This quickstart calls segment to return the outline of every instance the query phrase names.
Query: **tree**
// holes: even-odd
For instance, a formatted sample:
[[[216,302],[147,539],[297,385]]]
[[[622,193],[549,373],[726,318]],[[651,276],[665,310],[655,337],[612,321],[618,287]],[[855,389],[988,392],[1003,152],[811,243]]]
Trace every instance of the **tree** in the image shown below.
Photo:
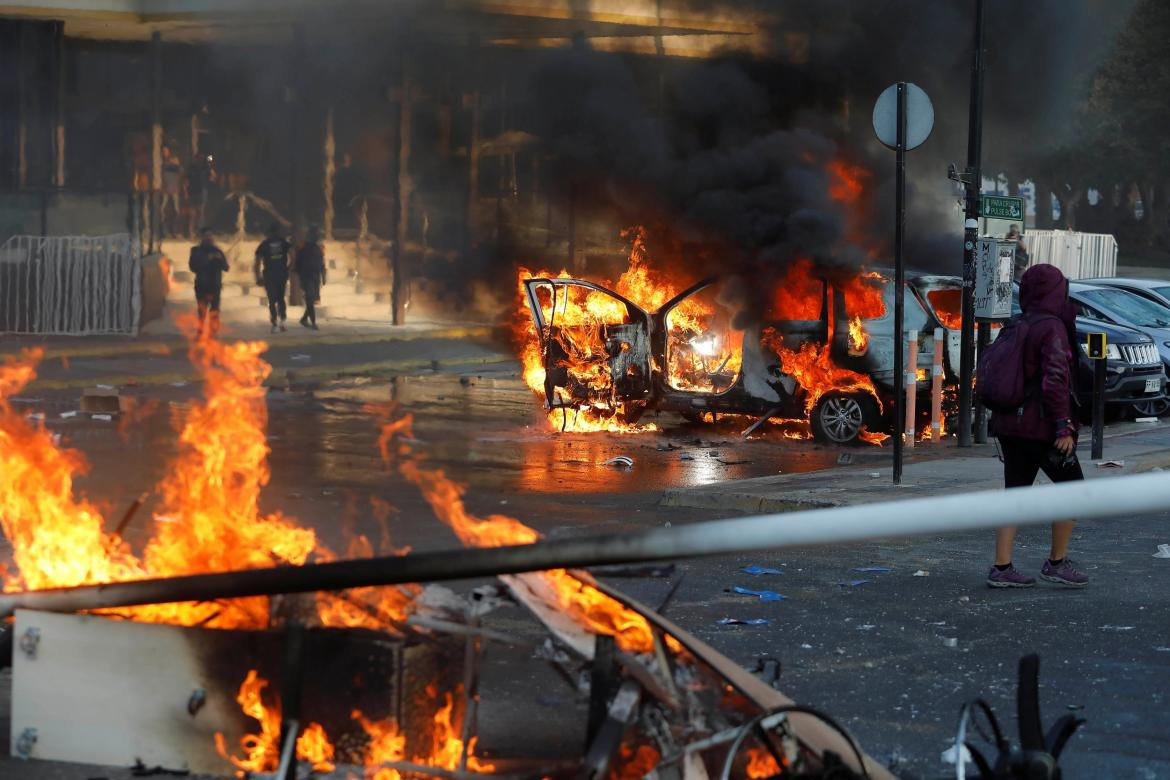
[[[1170,58],[1165,57],[1166,41],[1170,39],[1170,4],[1163,0],[1139,0],[1127,22],[1119,34],[1112,51],[1094,78],[1082,120],[1089,153],[1098,161],[1106,161],[1113,169],[1113,179],[1136,182],[1140,190],[1144,211],[1141,238],[1145,246],[1153,246],[1165,231],[1170,210],[1170,101]]]

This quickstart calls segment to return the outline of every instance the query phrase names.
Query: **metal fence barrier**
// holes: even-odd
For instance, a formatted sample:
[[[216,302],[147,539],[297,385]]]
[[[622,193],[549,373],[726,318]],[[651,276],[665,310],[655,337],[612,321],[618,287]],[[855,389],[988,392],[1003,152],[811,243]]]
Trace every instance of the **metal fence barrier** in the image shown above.
[[[0,248],[0,332],[32,334],[85,335],[137,332],[141,313],[141,256],[139,243],[126,233],[104,236],[12,236]]]
[[[1030,256],[1030,264],[1047,263],[1057,266],[1070,279],[1109,277],[1116,276],[1118,249],[1114,236],[1107,234],[1096,234],[1056,230],[1028,230],[1022,238]]]

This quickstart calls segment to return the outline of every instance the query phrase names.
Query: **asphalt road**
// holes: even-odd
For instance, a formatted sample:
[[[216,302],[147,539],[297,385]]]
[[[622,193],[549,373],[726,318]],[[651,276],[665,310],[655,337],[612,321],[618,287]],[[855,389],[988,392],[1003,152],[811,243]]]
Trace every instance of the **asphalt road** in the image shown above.
[[[1013,733],[1016,660],[1024,653],[1040,652],[1045,718],[1075,710],[1090,722],[1068,747],[1065,777],[1157,778],[1170,776],[1170,635],[1165,618],[1170,601],[1170,562],[1151,557],[1157,543],[1170,541],[1167,515],[1082,525],[1073,540],[1074,554],[1094,580],[1088,590],[1073,592],[1043,586],[1020,592],[989,591],[982,582],[991,553],[990,533],[807,550],[800,553],[681,561],[685,579],[666,614],[746,667],[763,655],[781,660],[780,688],[792,697],[830,712],[854,731],[869,752],[907,776],[941,777],[952,771],[938,758],[953,737],[959,705],[974,696],[987,698]],[[641,436],[553,434],[508,363],[473,368],[426,371],[421,375],[338,380],[320,384],[289,379],[268,391],[272,478],[262,502],[315,528],[327,543],[340,550],[351,530],[377,537],[379,527],[368,508],[371,495],[394,505],[393,542],[419,550],[449,548],[457,543],[411,487],[383,469],[376,451],[377,426],[362,406],[396,399],[416,415],[416,434],[429,460],[468,485],[467,506],[476,513],[507,512],[552,537],[717,518],[719,511],[660,507],[661,491],[670,487],[834,466],[840,451],[773,435],[744,443],[733,421],[711,428],[662,417],[663,432]],[[116,424],[57,416],[76,407],[76,389],[60,388],[28,393],[67,442],[84,451],[93,468],[79,486],[114,511],[165,477],[165,459],[175,446],[171,418],[195,397],[196,386],[156,383],[125,390],[155,405],[120,432]],[[507,724],[509,712],[540,724],[581,706],[579,697],[513,673],[496,674],[498,690],[508,697],[494,722]],[[0,761],[0,777],[72,779],[124,775],[76,767]],[[1022,532],[1016,561],[1027,569],[1039,568],[1047,548],[1043,531]],[[671,584],[664,579],[617,580],[633,596],[656,604]],[[735,585],[776,590],[788,598],[778,603],[761,603],[729,591]],[[133,544],[146,540],[149,502],[126,535]],[[739,571],[752,563],[780,568],[785,574],[759,579]],[[722,617],[768,618],[768,626],[719,627]],[[883,463],[889,452],[877,448],[849,449],[852,458]],[[615,455],[630,455],[636,464],[628,471],[601,464]],[[507,740],[488,728],[481,741],[489,748]],[[490,618],[515,631],[515,615],[505,612]],[[525,658],[501,658],[502,669],[515,669]],[[885,567],[889,572],[858,574],[852,568]]]

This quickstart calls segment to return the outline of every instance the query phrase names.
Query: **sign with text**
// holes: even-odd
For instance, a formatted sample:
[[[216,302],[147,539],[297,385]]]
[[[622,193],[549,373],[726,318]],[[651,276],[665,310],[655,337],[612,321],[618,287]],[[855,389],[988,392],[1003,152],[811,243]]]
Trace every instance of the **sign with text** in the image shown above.
[[[980,238],[977,244],[975,255],[975,270],[976,274],[974,296],[975,317],[979,320],[1006,320],[1012,316],[1012,305],[1013,279],[1016,242],[991,238]]]
[[[1024,221],[1025,211],[1025,202],[1023,198],[1017,197],[990,195],[980,195],[980,216],[987,218]]]

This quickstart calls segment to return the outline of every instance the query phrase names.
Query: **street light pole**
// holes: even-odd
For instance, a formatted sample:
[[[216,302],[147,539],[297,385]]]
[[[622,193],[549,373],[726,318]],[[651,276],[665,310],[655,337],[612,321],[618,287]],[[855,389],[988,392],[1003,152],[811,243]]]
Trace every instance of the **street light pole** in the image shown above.
[[[972,396],[975,352],[974,325],[975,250],[978,236],[981,182],[981,156],[984,26],[984,0],[976,0],[976,16],[969,117],[968,160],[964,179],[966,188],[965,208],[960,366],[958,429],[958,446],[969,447],[972,443]]]

